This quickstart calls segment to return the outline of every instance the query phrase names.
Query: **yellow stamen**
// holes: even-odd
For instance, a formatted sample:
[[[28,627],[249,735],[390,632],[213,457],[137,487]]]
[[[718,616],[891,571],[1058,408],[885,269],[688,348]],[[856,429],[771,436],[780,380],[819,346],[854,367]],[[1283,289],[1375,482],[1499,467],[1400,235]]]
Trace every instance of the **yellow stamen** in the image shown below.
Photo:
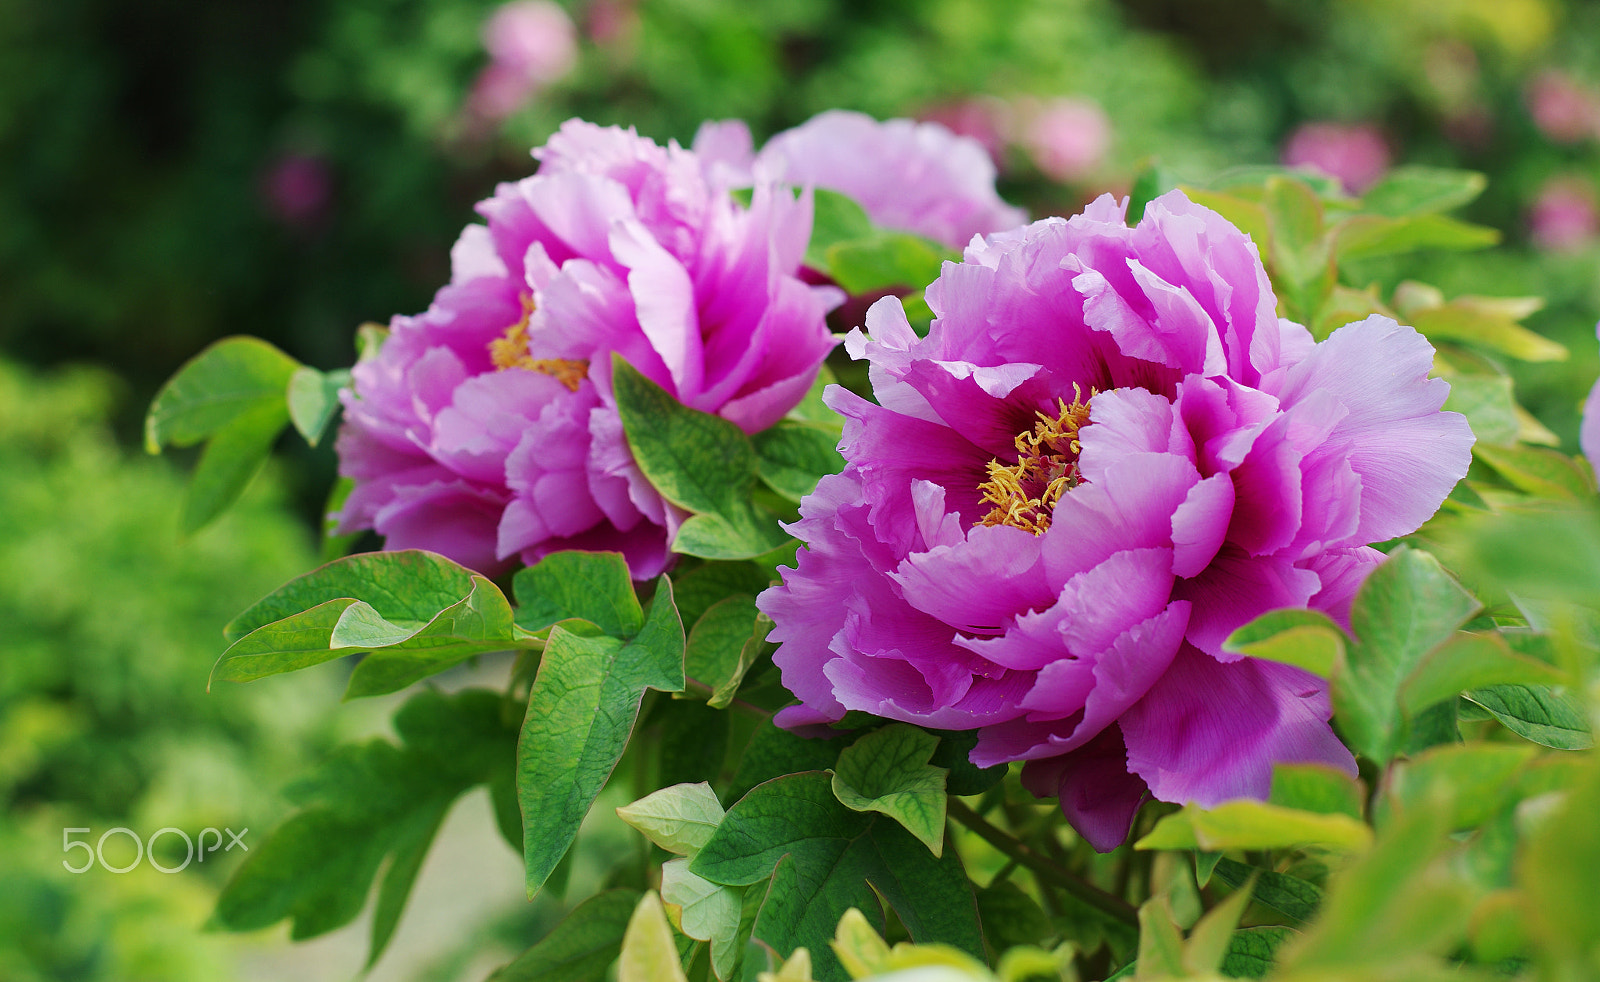
[[[531,296],[524,295],[520,297],[523,311],[520,320],[505,329],[503,336],[489,342],[490,358],[497,370],[517,368],[529,370],[552,376],[573,392],[587,376],[588,362],[584,360],[556,358],[536,359],[529,353],[528,325],[536,306]]]
[[[1081,481],[1077,461],[1081,448],[1079,430],[1089,423],[1090,403],[1097,390],[1091,389],[1089,399],[1084,399],[1080,388],[1074,384],[1074,400],[1070,405],[1058,398],[1058,414],[1054,417],[1038,411],[1038,421],[1031,430],[1018,435],[1014,442],[1017,453],[1016,464],[1003,464],[997,458],[987,464],[988,480],[978,486],[984,501],[995,506],[979,523],[987,526],[1010,525],[1039,536],[1050,527],[1054,508],[1063,494]]]

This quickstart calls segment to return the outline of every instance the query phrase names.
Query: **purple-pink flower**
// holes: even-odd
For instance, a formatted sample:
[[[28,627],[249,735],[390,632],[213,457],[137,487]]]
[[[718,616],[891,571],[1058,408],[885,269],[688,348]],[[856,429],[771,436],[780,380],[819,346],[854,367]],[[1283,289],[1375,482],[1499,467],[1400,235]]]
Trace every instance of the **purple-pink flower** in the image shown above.
[[[715,162],[725,182],[748,186],[752,178],[778,181],[798,187],[817,187],[839,192],[857,201],[877,225],[917,233],[954,248],[963,248],[973,237],[1012,228],[1026,221],[1026,212],[1003,202],[995,191],[995,166],[984,146],[972,137],[959,136],[940,123],[895,119],[882,122],[860,113],[832,109],[775,136],[756,154],[748,130],[740,120],[703,124],[694,142],[695,151]]]
[[[1390,163],[1390,153],[1387,143],[1377,128],[1370,124],[1348,124],[1333,122],[1312,122],[1301,126],[1288,138],[1281,160],[1288,166],[1309,166],[1339,180],[1347,191],[1354,194],[1362,193],[1383,175]]]
[[[1584,177],[1568,175],[1554,177],[1541,186],[1528,214],[1528,226],[1531,239],[1538,248],[1548,251],[1571,251],[1592,243],[1600,229],[1600,216],[1597,212],[1594,189]]]
[[[1111,123],[1098,103],[1084,98],[1064,97],[1050,100],[1039,106],[1026,108],[1021,139],[1041,173],[1057,181],[1076,181],[1091,175],[1100,165],[1110,145],[1112,133]]]
[[[1232,655],[1220,646],[1229,633],[1269,609],[1310,606],[1345,621],[1357,585],[1384,557],[1369,545],[1415,530],[1468,469],[1472,433],[1462,415],[1440,411],[1449,385],[1429,378],[1433,349],[1416,331],[1378,316],[1340,328],[1321,343],[1275,314],[1276,302],[1253,242],[1225,220],[1174,191],[1152,202],[1135,228],[1124,225],[1124,208],[1105,195],[1072,220],[1050,219],[973,244],[926,292],[936,317],[926,339],[913,333],[897,300],[881,300],[845,344],[868,363],[877,404],[834,387],[829,403],[844,416],[844,472],[823,479],[790,530],[807,545],[781,585],[762,594],[785,686],[801,700],[778,717],[791,728],[837,721],[851,709],[936,728],[978,729],[975,764],[1028,761],[1022,779],[1037,794],[1059,796],[1066,817],[1100,850],[1123,841],[1142,796],[1208,806],[1239,796],[1265,797],[1275,762],[1323,762],[1353,773],[1354,760],[1331,731],[1325,681],[1294,667]]]
[[[468,100],[469,116],[493,122],[506,118],[518,110],[538,91],[571,71],[577,60],[576,28],[563,8],[550,0],[515,0],[498,8],[483,25],[482,40],[491,60],[477,78]]]
[[[671,539],[683,516],[645,481],[628,450],[610,386],[613,351],[689,407],[723,416],[750,433],[768,427],[801,400],[834,342],[823,320],[838,291],[805,285],[796,275],[810,234],[810,198],[763,181],[746,208],[710,181],[702,159],[672,143],[664,148],[632,132],[571,120],[540,150],[537,175],[501,187],[477,208],[488,224],[467,226],[452,251],[452,279],[420,316],[397,316],[377,358],[357,365],[338,444],[342,472],[356,482],[338,517],[341,531],[374,529],[392,549],[425,548],[490,574],[560,549],[620,550],[637,578],[652,576],[667,565]]]

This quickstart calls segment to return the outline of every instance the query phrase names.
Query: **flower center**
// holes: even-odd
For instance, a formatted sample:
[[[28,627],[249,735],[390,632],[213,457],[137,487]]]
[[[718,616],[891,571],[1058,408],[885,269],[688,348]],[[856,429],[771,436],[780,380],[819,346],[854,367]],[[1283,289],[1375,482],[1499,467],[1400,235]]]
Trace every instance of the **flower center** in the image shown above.
[[[528,351],[528,328],[531,316],[536,308],[534,300],[529,295],[521,295],[522,315],[517,322],[506,328],[502,336],[490,342],[488,346],[491,359],[497,370],[517,368],[534,371],[554,377],[571,391],[576,391],[587,376],[588,362],[584,360],[555,358],[534,359]]]
[[[994,506],[979,522],[984,526],[1010,525],[1039,536],[1050,527],[1054,507],[1062,495],[1081,481],[1077,460],[1081,449],[1078,432],[1089,422],[1090,401],[1097,392],[1091,388],[1089,399],[1084,399],[1078,386],[1074,385],[1075,399],[1070,405],[1058,399],[1058,415],[1054,417],[1038,411],[1038,421],[1031,431],[1025,431],[1015,438],[1016,464],[1003,464],[997,458],[987,464],[988,480],[978,486],[984,501]]]

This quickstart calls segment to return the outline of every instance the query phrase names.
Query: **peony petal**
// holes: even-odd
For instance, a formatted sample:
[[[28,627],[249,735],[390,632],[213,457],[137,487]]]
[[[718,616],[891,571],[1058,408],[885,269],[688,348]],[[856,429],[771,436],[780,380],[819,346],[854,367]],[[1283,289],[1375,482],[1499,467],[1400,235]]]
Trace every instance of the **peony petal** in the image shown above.
[[[1143,780],[1127,770],[1127,754],[1120,732],[1116,727],[1109,727],[1089,743],[1070,754],[1028,762],[1020,775],[1024,787],[1037,797],[1058,797],[1063,813],[1075,830],[1099,852],[1108,852],[1120,846],[1127,838],[1135,815],[1147,792]]]

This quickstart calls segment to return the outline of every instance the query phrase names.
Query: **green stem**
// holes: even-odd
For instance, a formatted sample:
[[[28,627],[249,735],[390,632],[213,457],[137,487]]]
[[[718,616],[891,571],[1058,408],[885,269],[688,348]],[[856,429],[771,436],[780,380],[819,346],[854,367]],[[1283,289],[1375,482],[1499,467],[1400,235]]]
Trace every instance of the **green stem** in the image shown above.
[[[1136,928],[1138,921],[1137,910],[1128,902],[1103,890],[1066,869],[1009,834],[993,825],[952,795],[948,799],[947,812],[949,816],[975,833],[1004,854],[1026,867],[1041,879],[1064,890],[1075,897]]]

